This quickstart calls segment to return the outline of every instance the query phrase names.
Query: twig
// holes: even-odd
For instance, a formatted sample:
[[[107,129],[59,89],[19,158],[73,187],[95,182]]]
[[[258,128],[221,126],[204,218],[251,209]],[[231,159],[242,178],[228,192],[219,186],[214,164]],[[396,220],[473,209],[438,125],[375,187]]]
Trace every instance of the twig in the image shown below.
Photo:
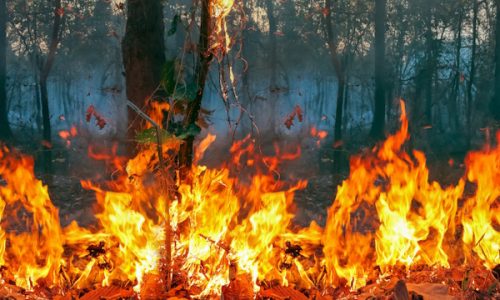
[[[166,273],[166,289],[170,291],[171,285],[171,272],[172,261],[171,244],[172,244],[171,237],[170,210],[170,195],[167,195],[166,200],[166,218],[165,222],[166,230],[165,236],[166,258],[166,262],[167,268]],[[160,134],[161,130],[161,126],[153,120],[145,113],[133,103],[127,99],[127,105],[137,113],[141,117],[147,121],[154,126],[156,132],[157,148],[157,153],[160,167],[160,171],[164,180],[166,179],[166,176],[164,168],[164,163],[162,145]],[[166,186],[166,184],[162,184],[162,188]]]
[[[222,243],[214,241],[214,240],[209,237],[206,236],[202,234],[200,234],[198,235],[207,241],[220,248],[221,249],[225,250],[228,254],[230,252],[230,248],[227,246],[222,244]]]

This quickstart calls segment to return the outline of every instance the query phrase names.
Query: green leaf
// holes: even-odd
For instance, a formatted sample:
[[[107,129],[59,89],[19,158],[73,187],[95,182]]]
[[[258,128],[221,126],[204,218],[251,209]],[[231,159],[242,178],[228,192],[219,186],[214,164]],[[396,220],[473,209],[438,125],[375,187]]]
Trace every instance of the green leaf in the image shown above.
[[[192,82],[177,88],[175,92],[172,96],[174,100],[174,101],[183,102],[191,102],[195,100],[198,92],[198,89],[196,84]]]
[[[170,94],[173,92],[175,85],[175,60],[168,60],[163,67],[162,75],[161,79],[161,83],[165,90]]]
[[[136,137],[136,141],[139,143],[144,144],[148,144],[152,143],[156,144],[158,139],[157,138],[157,130],[154,128],[150,128],[137,133]],[[160,132],[160,142],[163,144],[173,142],[180,142],[179,138],[163,129],[160,129],[159,134]]]

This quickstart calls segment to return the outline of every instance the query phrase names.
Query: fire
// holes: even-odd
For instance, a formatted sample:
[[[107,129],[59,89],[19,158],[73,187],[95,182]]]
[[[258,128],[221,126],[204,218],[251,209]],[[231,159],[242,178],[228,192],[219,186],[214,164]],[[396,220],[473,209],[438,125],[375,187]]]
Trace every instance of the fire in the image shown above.
[[[500,191],[500,131],[496,135],[497,147],[492,149],[488,146],[482,151],[473,152],[469,154],[466,160],[467,170],[467,179],[476,185],[476,193],[467,199],[463,209],[464,216],[462,222],[464,229],[463,241],[470,248],[483,260],[486,267],[491,268],[500,263],[500,233],[498,230],[500,223],[500,207],[499,203]]]
[[[147,289],[151,277],[162,281],[166,242],[165,223],[170,219],[174,277],[185,284],[193,296],[201,297],[219,295],[222,287],[230,283],[230,277],[248,283],[250,289],[257,293],[264,282],[272,282],[306,288],[346,285],[357,288],[397,267],[410,268],[419,264],[448,267],[459,264],[482,264],[490,268],[500,263],[499,251],[500,197],[500,134],[497,135],[497,146],[470,153],[466,159],[466,173],[456,184],[445,187],[430,180],[425,155],[418,151],[406,152],[404,145],[409,136],[404,103],[401,103],[401,129],[384,142],[370,151],[352,158],[350,176],[339,187],[324,228],[314,223],[305,228],[296,228],[293,223],[294,193],[307,185],[307,181],[285,182],[280,179],[279,170],[283,161],[300,157],[300,149],[285,153],[276,146],[274,156],[260,153],[249,136],[233,145],[230,150],[231,160],[218,168],[209,168],[200,164],[203,153],[217,138],[210,134],[199,146],[189,180],[182,183],[171,183],[157,171],[159,161],[156,147],[146,145],[137,156],[127,161],[112,149],[112,154],[101,154],[89,147],[89,156],[108,161],[117,171],[113,180],[103,184],[81,181],[84,188],[94,191],[96,198],[95,212],[98,223],[91,228],[82,228],[75,222],[64,228],[60,225],[58,209],[51,202],[47,187],[35,177],[32,159],[6,148],[0,149],[0,264],[7,268],[2,271],[2,279],[13,280],[18,286],[28,289],[44,286],[64,289],[106,286],[118,281],[134,285],[137,292]],[[164,107],[157,106],[154,116],[160,121]],[[472,183],[475,191],[466,193],[466,183]],[[164,145],[163,154],[167,155],[172,145]],[[177,184],[175,194],[166,189]]]
[[[209,3],[209,13],[211,17],[214,21],[213,34],[212,39],[214,40],[210,48],[212,49],[221,48],[223,53],[227,53],[230,49],[231,40],[226,30],[226,18],[232,10],[234,4],[234,0],[210,0]],[[219,40],[223,39],[223,45]]]
[[[403,146],[409,135],[404,103],[402,102],[401,129],[382,144],[365,155],[352,157],[350,177],[339,187],[333,204],[328,213],[328,221],[325,229],[324,244],[325,263],[329,272],[328,283],[337,285],[344,281],[354,287],[363,286],[369,276],[373,274],[376,265],[385,273],[395,266],[402,265],[408,267],[419,264],[449,266],[450,258],[447,251],[451,247],[461,247],[456,239],[460,232],[457,228],[457,224],[463,225],[464,229],[463,239],[465,250],[471,248],[490,268],[500,262],[499,253],[499,232],[494,229],[493,224],[498,224],[498,207],[494,206],[498,193],[500,170],[497,159],[500,146],[494,151],[489,150],[471,153],[467,159],[468,181],[477,182],[478,189],[475,196],[469,199],[463,207],[459,207],[459,201],[464,194],[465,178],[460,179],[455,186],[443,187],[438,182],[430,182],[425,156],[421,151],[414,151],[411,155],[404,151]]]
[[[63,251],[64,237],[59,222],[58,209],[51,203],[48,192],[47,187],[35,178],[33,170],[34,163],[31,158],[10,153],[8,149],[4,148],[0,150],[0,179],[6,183],[0,185],[0,211],[2,215],[2,228],[0,232],[1,243],[0,252],[0,260],[10,274],[17,285],[27,289],[32,289],[39,280],[46,280],[54,284],[58,283],[59,268],[63,265]]]

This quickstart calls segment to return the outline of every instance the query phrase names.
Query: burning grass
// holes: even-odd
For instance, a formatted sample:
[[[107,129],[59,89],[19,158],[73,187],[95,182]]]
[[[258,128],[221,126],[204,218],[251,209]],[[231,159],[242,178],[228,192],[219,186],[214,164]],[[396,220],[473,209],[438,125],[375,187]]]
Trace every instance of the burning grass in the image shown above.
[[[191,172],[190,180],[178,185],[175,198],[170,199],[155,171],[158,166],[156,150],[147,148],[122,166],[123,158],[109,157],[121,172],[118,178],[102,186],[82,181],[82,187],[95,192],[97,201],[95,209],[98,225],[92,228],[82,228],[75,222],[64,228],[60,225],[58,210],[51,202],[46,186],[33,175],[33,159],[6,148],[0,150],[0,210],[3,214],[0,235],[0,263],[2,267],[2,297],[19,295],[35,298],[82,299],[157,298],[212,298],[224,294],[225,299],[267,298],[318,299],[397,297],[398,293],[420,295],[435,294],[446,289],[442,297],[453,295],[464,298],[498,297],[498,265],[500,261],[500,205],[500,133],[496,147],[489,146],[466,156],[466,174],[455,184],[445,187],[430,181],[424,153],[417,151],[406,153],[403,145],[408,138],[408,123],[402,102],[401,129],[372,151],[352,158],[350,176],[338,189],[324,229],[313,222],[309,227],[297,228],[292,224],[294,192],[307,186],[305,181],[283,182],[275,176],[281,161],[296,158],[300,152],[267,156],[256,153],[249,138],[236,143],[231,149],[232,161],[214,170],[196,163]],[[168,208],[172,232],[172,290],[164,291],[165,222]],[[472,183],[476,188],[473,195],[464,194],[465,183]],[[199,149],[205,149],[216,137],[210,136]]]

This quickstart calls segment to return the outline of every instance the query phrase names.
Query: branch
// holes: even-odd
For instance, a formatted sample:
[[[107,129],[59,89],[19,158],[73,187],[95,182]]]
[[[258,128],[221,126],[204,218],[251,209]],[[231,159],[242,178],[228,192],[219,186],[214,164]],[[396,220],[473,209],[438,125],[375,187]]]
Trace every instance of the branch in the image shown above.
[[[162,127],[153,120],[137,106],[132,102],[130,100],[126,100],[126,104],[140,116],[147,121],[152,125],[158,130]]]

